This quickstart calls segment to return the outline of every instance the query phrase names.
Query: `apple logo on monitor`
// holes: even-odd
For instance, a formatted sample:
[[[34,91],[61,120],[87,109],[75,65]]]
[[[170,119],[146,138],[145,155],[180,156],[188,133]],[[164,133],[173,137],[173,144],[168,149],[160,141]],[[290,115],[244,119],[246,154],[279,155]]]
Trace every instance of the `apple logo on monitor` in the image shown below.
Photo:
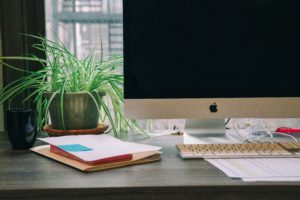
[[[218,111],[217,106],[217,105],[218,104],[214,103],[210,105],[209,108],[210,112],[212,113],[216,113]]]

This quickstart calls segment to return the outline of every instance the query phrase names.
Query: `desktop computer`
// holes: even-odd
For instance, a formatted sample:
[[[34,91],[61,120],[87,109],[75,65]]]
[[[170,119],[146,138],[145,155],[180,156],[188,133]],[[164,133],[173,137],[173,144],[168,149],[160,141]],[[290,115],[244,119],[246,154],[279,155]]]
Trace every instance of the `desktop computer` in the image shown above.
[[[162,0],[123,0],[124,16],[124,43],[125,113],[129,118],[144,119],[198,119],[251,118],[271,118],[275,117],[290,118],[300,117],[300,92],[299,77],[300,73],[299,60],[300,1],[296,0],[226,0]]]

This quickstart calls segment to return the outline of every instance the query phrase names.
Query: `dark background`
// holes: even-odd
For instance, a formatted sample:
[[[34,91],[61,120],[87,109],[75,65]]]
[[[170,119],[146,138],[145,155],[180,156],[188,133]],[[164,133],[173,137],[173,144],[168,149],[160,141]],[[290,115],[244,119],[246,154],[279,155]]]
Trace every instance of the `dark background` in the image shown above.
[[[38,42],[32,38],[26,37],[21,34],[32,34],[41,36],[45,36],[45,25],[44,4],[44,0],[0,0],[0,47],[2,51],[2,56],[21,56],[33,54],[41,58],[45,58],[45,55],[32,47],[32,45]],[[23,77],[29,75],[24,72],[17,71],[1,65],[0,70],[3,70],[3,85],[5,86]],[[35,71],[43,67],[35,62],[10,60],[5,61],[9,64],[25,70]],[[26,103],[27,105],[21,103],[25,96],[27,96],[30,91],[28,90],[15,98],[11,105],[12,108],[19,107],[32,107],[33,102],[32,100]],[[4,105],[4,123],[6,126],[6,111],[9,107],[7,101]]]
[[[200,98],[208,97],[212,98],[225,97],[285,97],[300,96],[299,35],[299,11],[300,5],[298,0],[226,0],[124,0],[124,16],[125,98]]]

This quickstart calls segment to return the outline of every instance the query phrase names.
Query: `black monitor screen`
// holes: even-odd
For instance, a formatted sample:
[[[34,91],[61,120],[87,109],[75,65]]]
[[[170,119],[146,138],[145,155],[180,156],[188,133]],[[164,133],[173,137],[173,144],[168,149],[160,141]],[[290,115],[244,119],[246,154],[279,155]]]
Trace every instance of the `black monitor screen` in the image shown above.
[[[300,0],[295,0],[124,0],[124,50],[125,98],[131,99],[150,98],[206,98],[241,97],[300,97],[300,73],[299,52],[300,22],[299,17]]]

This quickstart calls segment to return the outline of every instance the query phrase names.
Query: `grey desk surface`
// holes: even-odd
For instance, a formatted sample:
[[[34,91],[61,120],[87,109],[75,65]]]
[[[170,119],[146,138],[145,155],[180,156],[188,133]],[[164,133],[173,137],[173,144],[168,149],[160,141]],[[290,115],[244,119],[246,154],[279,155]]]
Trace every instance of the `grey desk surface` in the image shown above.
[[[5,135],[0,133],[0,199],[18,198],[23,199],[68,199],[72,198],[77,199],[160,199],[254,199],[300,199],[300,182],[271,182],[245,183],[240,180],[233,180],[227,177],[227,176],[204,160],[182,160],[178,155],[174,145],[182,142],[182,136],[166,136],[151,138],[146,140],[135,138],[136,141],[161,146],[163,146],[162,160],[158,162],[115,169],[100,172],[84,173],[54,161],[35,154],[28,151],[16,151],[12,150]]]

